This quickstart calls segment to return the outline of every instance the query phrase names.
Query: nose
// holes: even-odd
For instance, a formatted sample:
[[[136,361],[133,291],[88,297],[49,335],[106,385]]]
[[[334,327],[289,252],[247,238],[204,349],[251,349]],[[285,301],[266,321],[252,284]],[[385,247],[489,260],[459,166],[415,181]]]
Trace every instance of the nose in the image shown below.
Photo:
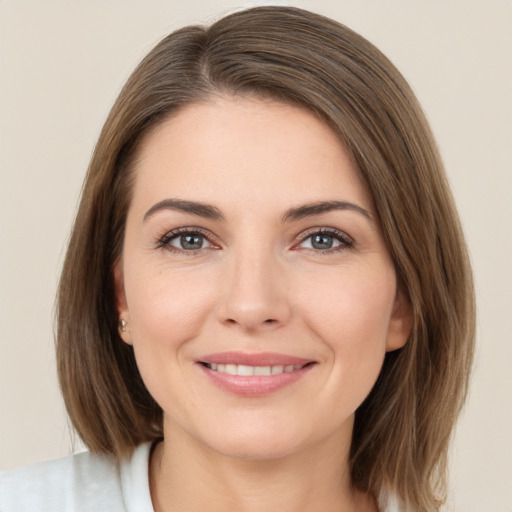
[[[247,254],[234,256],[225,275],[221,301],[218,305],[218,315],[219,321],[228,326],[237,328],[247,333],[272,330],[277,328],[287,323],[291,316],[291,310],[284,272],[278,261],[270,255],[253,254],[249,256]]]

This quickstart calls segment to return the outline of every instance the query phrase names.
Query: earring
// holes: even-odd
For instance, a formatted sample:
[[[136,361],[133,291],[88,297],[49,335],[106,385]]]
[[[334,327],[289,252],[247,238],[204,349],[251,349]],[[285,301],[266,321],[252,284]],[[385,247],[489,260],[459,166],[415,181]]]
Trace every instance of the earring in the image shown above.
[[[121,319],[119,323],[119,331],[123,333],[127,331],[126,330],[127,322],[123,319]]]

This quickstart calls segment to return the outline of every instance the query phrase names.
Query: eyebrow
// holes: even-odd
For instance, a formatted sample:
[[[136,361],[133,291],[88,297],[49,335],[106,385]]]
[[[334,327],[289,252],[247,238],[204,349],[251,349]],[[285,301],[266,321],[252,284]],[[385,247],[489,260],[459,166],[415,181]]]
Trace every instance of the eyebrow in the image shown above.
[[[367,210],[353,203],[343,201],[334,200],[330,201],[321,201],[307,204],[287,210],[284,214],[281,219],[283,223],[296,221],[304,218],[338,210],[350,210],[360,214],[373,223],[374,222],[373,215]],[[216,207],[212,205],[204,203],[173,198],[169,198],[161,201],[152,206],[144,215],[144,221],[162,210],[174,210],[192,214],[205,218],[217,220],[224,220],[225,218],[222,212]]]
[[[218,220],[223,220],[224,216],[220,210],[214,206],[203,203],[172,198],[169,198],[161,201],[152,206],[144,215],[144,221],[154,215],[158,212],[164,210],[176,210],[206,218]]]
[[[374,222],[374,218],[371,212],[353,203],[344,201],[333,200],[331,201],[320,201],[300,206],[289,210],[283,215],[282,220],[284,222],[290,222],[299,220],[308,217],[318,215],[332,211],[341,210],[348,210],[353,211],[363,216],[373,223]]]

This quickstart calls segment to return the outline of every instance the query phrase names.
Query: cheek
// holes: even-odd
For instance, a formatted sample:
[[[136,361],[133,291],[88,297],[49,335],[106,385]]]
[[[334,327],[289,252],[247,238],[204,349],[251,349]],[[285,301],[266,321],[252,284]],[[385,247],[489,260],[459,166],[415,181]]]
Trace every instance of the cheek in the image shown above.
[[[396,280],[392,269],[375,271],[370,266],[356,269],[344,269],[337,272],[330,272],[323,275],[316,274],[315,279],[310,279],[303,285],[309,292],[300,294],[303,303],[302,308],[311,322],[317,324],[318,328],[333,332],[338,332],[345,337],[370,340],[375,337],[385,339],[396,293]],[[369,336],[371,332],[375,336]]]
[[[179,416],[196,402],[196,395],[193,388],[189,388],[190,354],[190,341],[198,337],[211,311],[211,305],[215,303],[214,293],[215,285],[212,279],[202,279],[202,286],[198,287],[197,276],[202,273],[197,271],[193,280],[187,273],[161,268],[135,274],[133,270],[144,268],[140,265],[125,274],[130,277],[125,281],[133,346],[138,368],[149,392],[166,412]]]
[[[304,313],[303,317],[308,326],[325,345],[328,355],[334,366],[334,374],[344,379],[350,376],[352,382],[374,381],[379,373],[384,358],[389,325],[395,297],[396,287],[395,275],[393,269],[375,271],[370,267],[319,276],[314,281],[314,285],[309,287],[309,293],[302,295],[301,309]]]
[[[144,273],[139,271],[137,276],[136,267],[132,271],[125,274],[134,278],[125,281],[125,286],[133,338],[135,345],[167,346],[174,349],[182,343],[196,336],[210,310],[206,305],[214,303],[213,291],[215,286],[211,278],[201,279],[201,272],[196,272],[193,278],[187,272],[174,269],[170,270],[165,268],[152,268]],[[202,284],[197,286],[198,278]],[[138,268],[145,268],[141,264]]]

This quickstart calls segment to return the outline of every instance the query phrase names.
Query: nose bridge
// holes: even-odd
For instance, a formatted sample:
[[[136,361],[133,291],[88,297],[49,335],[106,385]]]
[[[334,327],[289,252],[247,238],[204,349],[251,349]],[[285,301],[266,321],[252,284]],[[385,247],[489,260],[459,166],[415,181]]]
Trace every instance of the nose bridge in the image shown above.
[[[240,248],[229,257],[229,266],[226,270],[226,277],[223,295],[219,310],[221,322],[237,325],[243,330],[251,331],[276,327],[286,322],[290,315],[290,306],[286,288],[286,277],[281,264],[271,249],[253,248]]]

